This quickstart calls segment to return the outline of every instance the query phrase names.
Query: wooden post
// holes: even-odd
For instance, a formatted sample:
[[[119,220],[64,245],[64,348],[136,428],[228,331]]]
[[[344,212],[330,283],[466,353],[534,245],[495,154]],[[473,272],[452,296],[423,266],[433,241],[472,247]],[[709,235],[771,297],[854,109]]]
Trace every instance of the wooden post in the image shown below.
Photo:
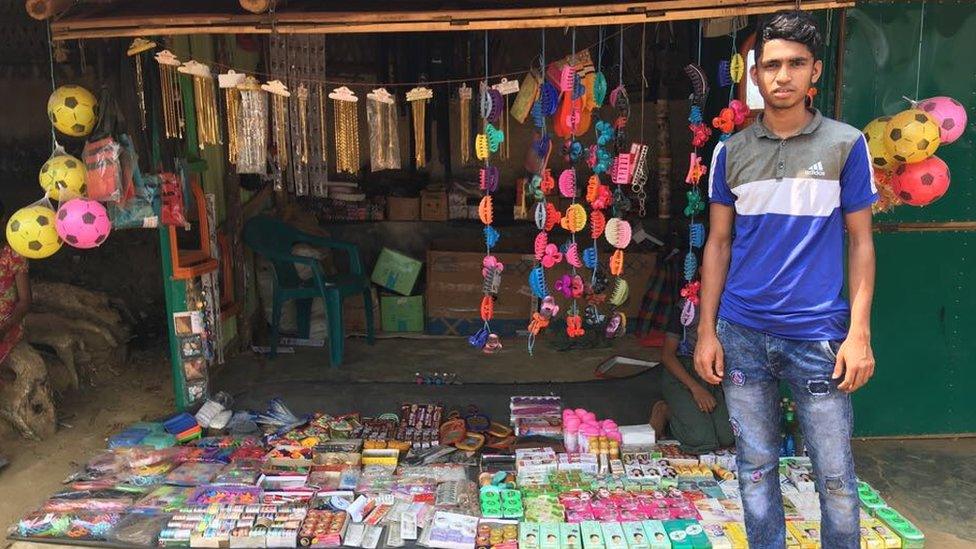
[[[835,67],[835,82],[834,109],[833,118],[840,119],[842,115],[842,109],[843,83],[846,41],[846,28],[847,20],[846,8],[841,8],[840,10],[837,53]]]
[[[26,0],[25,4],[25,8],[28,14],[33,18],[37,20],[44,20],[59,15],[73,5],[75,0]]]
[[[267,12],[271,6],[271,0],[238,0],[242,8],[252,13],[259,14]]]

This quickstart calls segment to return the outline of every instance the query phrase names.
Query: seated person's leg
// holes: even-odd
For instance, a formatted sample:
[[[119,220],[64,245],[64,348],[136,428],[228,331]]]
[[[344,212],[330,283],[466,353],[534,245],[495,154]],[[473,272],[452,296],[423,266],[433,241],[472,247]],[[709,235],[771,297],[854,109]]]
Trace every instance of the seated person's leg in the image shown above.
[[[662,391],[670,409],[670,427],[672,435],[679,441],[681,450],[688,453],[697,454],[708,452],[717,449],[720,443],[717,436],[714,422],[710,413],[703,411],[690,390],[685,384],[672,374],[670,367],[662,378]],[[691,359],[687,357],[674,357],[677,367],[682,368],[689,377],[696,376],[688,371]],[[705,383],[698,380],[694,380],[695,383]]]
[[[717,404],[711,415],[714,429],[719,446],[724,448],[734,446],[735,442],[734,435],[732,431],[728,409],[726,404],[724,392],[721,386],[710,386],[709,389],[716,400]]]

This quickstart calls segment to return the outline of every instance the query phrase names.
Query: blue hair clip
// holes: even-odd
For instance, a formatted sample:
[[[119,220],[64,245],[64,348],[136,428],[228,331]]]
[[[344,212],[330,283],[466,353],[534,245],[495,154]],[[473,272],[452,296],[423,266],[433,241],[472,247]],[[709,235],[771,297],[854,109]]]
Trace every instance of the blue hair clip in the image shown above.
[[[539,158],[544,159],[549,151],[550,143],[550,137],[546,134],[541,134],[538,139],[533,140],[532,147],[533,147],[533,151]]]
[[[500,233],[493,227],[488,225],[484,227],[484,234],[486,242],[487,247],[490,248],[494,247],[497,243],[500,237]]]
[[[579,73],[575,73],[574,78],[573,99],[578,99],[584,95],[586,91]]]
[[[572,141],[571,143],[567,143],[566,154],[571,162],[575,163],[579,160],[583,153],[583,146],[581,142],[577,141]]]
[[[689,119],[688,119],[690,124],[699,124],[703,123],[703,116],[701,107],[697,105],[692,105],[690,110]]]
[[[552,116],[556,111],[558,107],[559,90],[549,81],[545,79],[540,91],[540,99],[542,106],[542,111],[545,116]]]
[[[489,334],[487,327],[482,327],[480,330],[468,338],[468,341],[471,346],[480,349],[484,347],[487,341]]]
[[[693,280],[698,268],[698,263],[697,258],[694,253],[688,252],[684,260],[684,276],[685,280],[689,281]]]
[[[732,86],[731,67],[730,61],[724,60],[719,62],[718,67],[718,72],[717,77],[720,87]]]
[[[530,114],[533,120],[534,125],[539,128],[543,128],[545,125],[545,115],[541,99],[535,101],[532,105],[530,109]]]
[[[544,271],[543,267],[537,266],[530,271],[529,278],[529,284],[534,296],[540,299],[544,298],[549,294],[546,283]]]
[[[703,246],[705,239],[705,229],[703,224],[699,223],[692,223],[689,228],[689,239],[691,247],[696,248],[700,248]]]
[[[584,250],[583,255],[583,262],[586,267],[592,270],[596,268],[597,264],[597,250],[594,242],[594,246],[589,247]]]
[[[612,142],[614,137],[614,128],[608,121],[598,120],[595,126],[595,131],[597,135],[597,144],[600,146],[604,146]]]

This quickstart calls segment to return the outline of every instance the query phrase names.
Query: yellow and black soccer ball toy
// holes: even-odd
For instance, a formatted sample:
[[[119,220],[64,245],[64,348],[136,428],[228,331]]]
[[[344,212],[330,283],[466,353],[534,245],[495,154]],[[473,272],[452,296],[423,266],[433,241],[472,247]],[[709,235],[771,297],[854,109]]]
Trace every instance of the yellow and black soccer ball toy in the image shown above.
[[[78,197],[84,197],[86,190],[86,169],[84,163],[76,157],[66,154],[56,154],[47,160],[42,166],[39,173],[39,183],[43,190],[47,192],[49,197],[58,201],[67,200]],[[66,196],[62,197],[62,190]]]
[[[931,116],[920,109],[908,109],[893,116],[888,122],[885,129],[885,146],[887,150],[898,163],[912,163],[921,161],[933,155],[941,144],[939,123]]]
[[[94,95],[86,89],[77,85],[63,85],[54,90],[49,99],[47,109],[49,118],[52,124],[59,132],[72,137],[85,137],[92,132],[98,119],[98,102]]]
[[[875,169],[890,170],[898,166],[900,163],[896,161],[885,145],[885,131],[888,123],[892,118],[889,116],[883,116],[873,120],[864,127],[863,131],[867,144],[871,161]]]
[[[49,207],[39,204],[35,204],[16,211],[9,219],[6,229],[6,236],[7,242],[15,252],[29,259],[41,259],[51,256],[61,248],[62,244],[55,227],[55,211]]]

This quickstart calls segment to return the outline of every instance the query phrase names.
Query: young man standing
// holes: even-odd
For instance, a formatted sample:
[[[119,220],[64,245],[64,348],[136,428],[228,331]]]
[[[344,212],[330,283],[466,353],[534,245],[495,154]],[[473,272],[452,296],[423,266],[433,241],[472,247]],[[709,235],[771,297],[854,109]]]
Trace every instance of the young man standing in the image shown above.
[[[791,387],[808,450],[813,460],[821,506],[823,545],[832,549],[859,548],[858,500],[850,440],[853,420],[850,393],[864,385],[874,372],[869,325],[875,270],[870,206],[877,198],[866,142],[858,130],[806,107],[805,93],[821,76],[823,65],[816,55],[823,40],[812,18],[800,12],[780,12],[762,22],[756,36],[756,63],[749,73],[765,101],[764,111],[753,124],[716,147],[710,175],[710,233],[704,250],[699,337],[694,360],[697,372],[707,383],[723,384],[737,447],[738,472],[750,547],[761,549],[785,547],[785,522],[779,482],[780,427],[779,382],[784,379]],[[848,234],[848,272],[850,305],[842,298],[844,227]]]

